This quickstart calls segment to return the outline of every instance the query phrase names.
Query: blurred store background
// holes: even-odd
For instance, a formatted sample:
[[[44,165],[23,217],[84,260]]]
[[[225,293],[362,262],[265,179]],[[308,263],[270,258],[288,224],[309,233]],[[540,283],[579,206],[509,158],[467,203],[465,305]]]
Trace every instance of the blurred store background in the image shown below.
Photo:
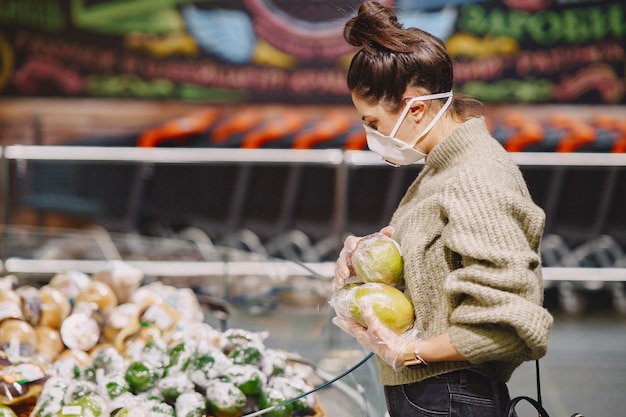
[[[311,344],[305,354],[330,364],[344,357],[336,349],[340,336],[329,330],[326,309],[319,315],[325,291],[308,283],[303,294],[284,294],[270,286],[244,300],[226,292],[222,281],[203,277],[202,264],[225,259],[232,264],[243,253],[314,268],[313,277],[328,276],[345,234],[367,235],[385,225],[404,191],[422,167],[389,168],[367,150],[361,122],[353,109],[343,80],[353,52],[342,39],[343,22],[356,11],[361,1],[281,0],[0,0],[0,144],[2,151],[2,272],[43,281],[57,269],[71,266],[89,271],[111,259],[143,262],[153,276],[191,286],[201,293],[248,304],[238,324],[271,327],[264,318],[283,301],[292,315],[298,305],[308,309],[294,316],[335,358],[317,356]],[[402,22],[439,35],[455,60],[456,91],[472,95],[486,103],[486,118],[493,134],[521,166],[535,199],[548,215],[542,249],[546,282],[546,305],[558,317],[554,352],[546,358],[547,400],[556,411],[583,411],[587,416],[617,415],[617,395],[604,386],[624,387],[626,371],[625,339],[626,291],[626,4],[619,0],[485,0],[383,0],[397,8]],[[532,378],[522,371],[515,389],[532,395]],[[232,275],[252,289],[260,286],[251,275]],[[573,378],[563,369],[595,369]],[[589,399],[571,394],[590,389]],[[293,327],[277,326],[289,335]],[[179,263],[173,269],[160,261]],[[194,265],[187,274],[182,264]]]

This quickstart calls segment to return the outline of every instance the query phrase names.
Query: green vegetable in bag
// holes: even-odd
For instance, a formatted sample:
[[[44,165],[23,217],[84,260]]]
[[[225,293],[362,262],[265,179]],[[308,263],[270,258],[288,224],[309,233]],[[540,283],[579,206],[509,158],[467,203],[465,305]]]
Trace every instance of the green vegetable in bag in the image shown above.
[[[61,410],[60,415],[64,417],[98,417],[102,415],[104,409],[106,409],[106,405],[103,399],[99,395],[91,393],[83,396],[69,403],[65,404]]]
[[[359,240],[351,258],[352,265],[358,278],[364,283],[373,282],[388,284],[397,288],[401,288],[404,286],[403,273],[404,264],[400,247],[397,242],[386,235],[381,233],[375,233],[364,237]]]
[[[264,409],[278,405],[290,399],[278,389],[272,388],[262,392],[259,397],[259,408]],[[269,417],[290,417],[293,412],[293,407],[292,402],[278,407],[265,413],[264,416]]]
[[[283,393],[285,397],[291,399],[308,392],[312,387],[307,384],[304,380],[295,376],[289,377],[276,377],[271,379],[269,384],[272,389],[276,389]],[[291,403],[293,407],[294,412],[300,415],[307,415],[311,413],[314,407],[312,396],[307,396],[296,400]]]
[[[213,350],[206,353],[195,357],[188,368],[189,377],[193,383],[201,387],[205,387],[209,381],[219,376],[227,368],[232,365],[232,361],[221,352],[217,350]]]
[[[217,379],[215,379],[206,387],[206,396],[209,410],[217,417],[238,417],[242,415],[246,404],[246,396],[234,383]]]
[[[355,286],[348,290],[352,292],[349,306],[352,317],[363,326],[368,326],[361,316],[361,309],[363,305],[370,305],[374,313],[380,320],[383,324],[399,335],[413,326],[414,320],[414,308],[409,299],[405,296],[403,292],[390,285],[378,283],[367,283],[361,285]]]
[[[179,374],[177,375],[172,375],[165,377],[158,382],[157,387],[160,390],[162,398],[169,403],[174,403],[179,396],[185,392],[194,391],[194,386],[193,384],[186,374]]]
[[[155,386],[158,378],[158,374],[153,366],[137,361],[130,364],[127,369],[125,375],[125,380],[128,382],[129,386],[134,393],[147,392]]]
[[[175,404],[176,414],[177,417],[205,417],[207,410],[206,397],[198,392],[193,391],[181,394],[177,399]]]
[[[122,374],[116,374],[118,375],[104,376],[102,383],[106,390],[109,399],[114,399],[126,393],[130,393],[131,391],[130,385]]]
[[[255,365],[259,364],[262,359],[262,354],[261,349],[253,344],[248,345],[243,345],[235,347],[229,354],[228,357],[232,359],[233,363],[238,364],[244,364]]]
[[[256,367],[252,365],[236,365],[236,364],[229,367],[220,377],[220,379],[234,383],[245,395],[249,396],[259,394],[265,385],[267,377]]]

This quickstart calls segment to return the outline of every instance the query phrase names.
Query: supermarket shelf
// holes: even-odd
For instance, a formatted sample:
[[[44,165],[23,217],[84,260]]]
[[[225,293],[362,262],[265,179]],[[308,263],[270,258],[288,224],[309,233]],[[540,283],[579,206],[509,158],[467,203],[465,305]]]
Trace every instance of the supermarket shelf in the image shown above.
[[[542,267],[544,282],[549,285],[555,282],[565,281],[582,283],[587,282],[626,282],[626,268],[592,268],[570,267]]]
[[[67,160],[137,162],[152,163],[204,163],[208,162],[229,163],[270,163],[293,164],[323,164],[336,165],[342,163],[343,155],[342,150],[310,150],[272,149],[179,148],[150,148],[71,146],[42,146],[14,145],[5,147],[2,154],[6,159],[23,160]]]
[[[334,276],[334,263],[311,263],[299,264],[288,261],[272,261],[250,262],[243,261],[221,262],[136,261],[131,260],[124,262],[141,270],[148,276],[173,277],[206,276],[241,276],[258,275],[303,276],[328,277]],[[109,261],[103,260],[48,260],[9,258],[1,265],[6,273],[22,274],[53,274],[58,272],[71,270],[89,273],[94,273],[104,268]]]
[[[334,262],[306,263],[301,264],[288,261],[269,261],[195,262],[159,261],[135,261],[131,260],[125,262],[143,271],[146,275],[153,276],[181,277],[190,276],[237,276],[260,275],[298,276],[333,277],[335,266]],[[10,258],[0,265],[6,273],[55,273],[59,271],[75,270],[87,273],[93,273],[103,268],[108,261],[104,260],[43,260]],[[626,282],[626,268],[586,268],[564,267],[543,267],[544,282],[548,286],[556,282],[566,281],[579,283],[594,282]]]

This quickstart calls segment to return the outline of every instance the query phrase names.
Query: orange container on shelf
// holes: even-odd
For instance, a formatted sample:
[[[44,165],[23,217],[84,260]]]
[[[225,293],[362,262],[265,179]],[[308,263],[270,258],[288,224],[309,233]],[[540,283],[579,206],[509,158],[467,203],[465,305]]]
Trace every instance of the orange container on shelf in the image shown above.
[[[615,153],[622,153],[626,152],[626,119],[621,119],[616,122],[615,129],[621,134],[614,142],[613,147],[611,151]]]
[[[507,126],[515,129],[514,133],[510,134],[504,141],[503,147],[510,152],[521,152],[526,150],[529,146],[538,144],[542,142],[545,136],[545,130],[540,122],[533,117],[526,116],[518,112],[509,112],[503,117],[502,122]]]
[[[142,132],[138,140],[137,146],[142,147],[155,147],[167,141],[176,141],[181,142],[193,135],[200,134],[207,131],[217,119],[220,114],[216,109],[197,110],[188,115],[174,119],[156,127],[147,130]]]
[[[228,146],[233,144],[231,143],[240,141],[240,136],[260,125],[263,121],[262,114],[258,109],[252,108],[245,108],[236,111],[229,117],[217,123],[211,133],[210,138],[212,145],[217,146]],[[237,143],[237,147],[240,145]]]
[[[613,135],[610,151],[616,153],[622,153],[626,152],[626,119],[619,119],[611,115],[605,114],[597,114],[593,121],[594,125],[601,129],[612,133]]]
[[[579,119],[575,119],[559,113],[555,113],[549,117],[548,123],[560,129],[563,129],[565,133],[560,139],[556,149],[557,152],[576,152],[582,147],[592,145],[596,139],[596,130],[588,123]]]
[[[318,120],[313,121],[308,127],[304,129],[294,137],[292,145],[293,149],[310,149],[325,143],[337,140],[349,130],[352,124],[351,119],[345,112],[338,110],[331,110],[325,114]]]
[[[306,121],[301,111],[293,110],[282,112],[278,117],[267,121],[250,131],[244,134],[241,143],[241,148],[261,148],[267,145],[271,142],[288,138],[296,133],[305,125]]]
[[[360,125],[354,127],[347,133],[344,145],[344,150],[368,150],[366,135],[364,128]]]

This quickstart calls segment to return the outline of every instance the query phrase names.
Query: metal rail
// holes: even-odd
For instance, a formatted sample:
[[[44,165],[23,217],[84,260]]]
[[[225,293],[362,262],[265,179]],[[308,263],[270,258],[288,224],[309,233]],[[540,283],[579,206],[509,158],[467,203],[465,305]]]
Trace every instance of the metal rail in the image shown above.
[[[203,276],[253,276],[258,275],[305,276],[330,277],[334,276],[334,262],[307,263],[301,264],[288,261],[186,261],[146,261],[128,260],[124,262],[139,269],[148,276],[174,277]],[[5,272],[11,273],[34,274],[52,274],[62,271],[74,270],[89,273],[94,273],[105,268],[108,261],[104,260],[48,260],[9,258],[4,263]]]
[[[141,148],[119,147],[61,146],[11,145],[0,149],[0,154],[4,159],[21,160],[62,160],[107,161],[150,163],[258,163],[334,165],[345,164],[349,166],[384,166],[385,164],[378,155],[370,151],[345,151],[338,149],[308,149],[304,150],[288,149],[243,149],[209,148]],[[568,153],[546,152],[511,152],[511,157],[520,166],[583,167],[626,167],[626,153]],[[422,160],[416,165],[422,165]]]
[[[237,149],[215,148],[146,148],[112,147],[66,146],[47,146],[13,145],[4,148],[2,154],[5,159],[20,160],[58,160],[91,161],[129,162],[146,163],[232,163],[245,164],[249,163],[280,164],[300,164],[337,165],[343,163],[343,152],[337,149],[319,150],[269,149]]]
[[[618,153],[568,153],[546,152],[511,152],[509,154],[517,165],[531,167],[535,166],[552,167],[626,167],[626,154]],[[377,154],[369,151],[345,151],[343,157],[346,164],[350,166],[373,166],[385,164]],[[422,160],[417,164],[423,164]]]

